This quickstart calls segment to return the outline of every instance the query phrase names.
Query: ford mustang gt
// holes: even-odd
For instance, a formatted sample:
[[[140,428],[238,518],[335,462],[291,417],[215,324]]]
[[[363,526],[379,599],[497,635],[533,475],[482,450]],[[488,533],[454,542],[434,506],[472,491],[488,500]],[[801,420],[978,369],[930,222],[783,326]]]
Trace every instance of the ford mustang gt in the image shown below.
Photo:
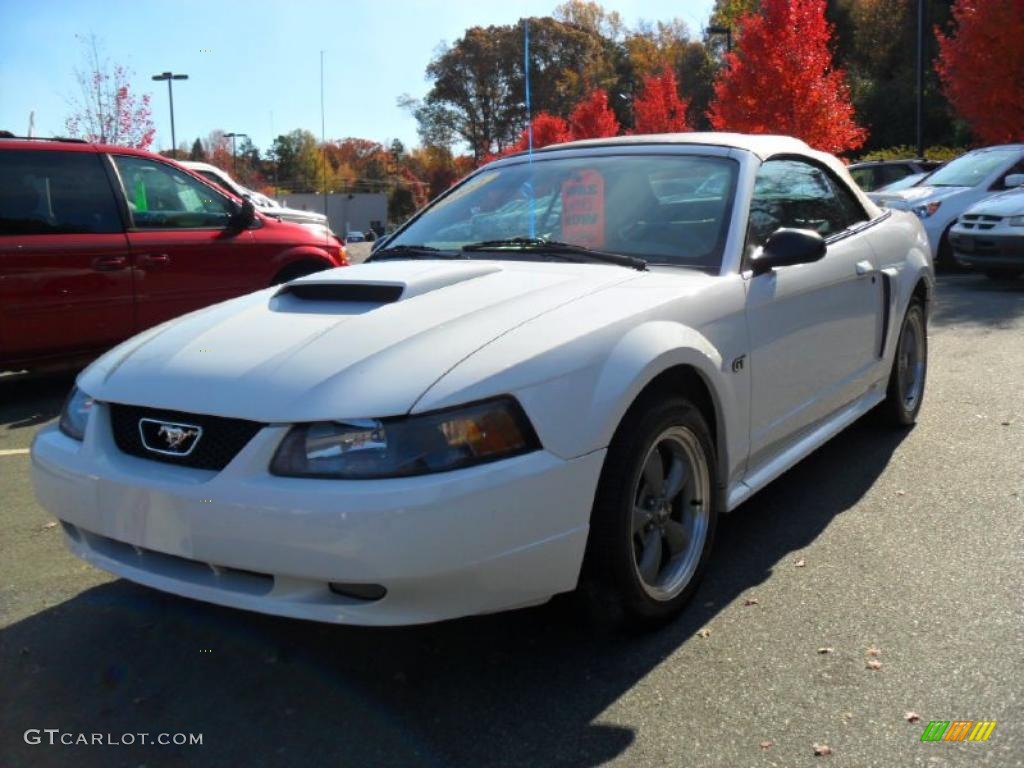
[[[711,552],[717,520],[871,409],[898,427],[912,425],[922,404],[927,363],[926,321],[934,282],[929,244],[915,215],[876,208],[837,160],[786,137],[691,133],[582,141],[497,160],[474,172],[381,242],[367,264],[315,274],[204,309],[150,329],[109,352],[80,374],[57,424],[40,432],[31,450],[34,484],[40,503],[60,520],[71,551],[102,569],[160,590],[233,607],[318,621],[380,625],[426,622],[535,604],[576,589],[594,606],[626,623],[652,623],[673,616],[694,593]]]

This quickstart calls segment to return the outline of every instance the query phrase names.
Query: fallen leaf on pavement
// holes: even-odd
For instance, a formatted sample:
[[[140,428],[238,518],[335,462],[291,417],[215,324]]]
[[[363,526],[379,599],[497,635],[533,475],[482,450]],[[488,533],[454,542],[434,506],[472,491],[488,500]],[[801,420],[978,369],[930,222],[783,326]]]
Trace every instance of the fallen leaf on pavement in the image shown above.
[[[756,598],[747,598],[744,602],[744,606],[754,606],[759,604],[759,600]]]
[[[54,520],[43,525],[43,529],[46,530],[52,529],[56,527],[58,525],[57,524]]]
[[[700,637],[705,639],[709,637],[711,633],[710,629],[706,628],[701,628],[697,633]]]
[[[800,558],[794,565],[799,568],[804,567],[805,567],[806,563],[804,559]]]
[[[872,659],[867,661],[866,666],[868,669],[877,670],[882,668],[882,663],[876,659]]]
[[[867,656],[876,657],[881,655],[881,649],[874,646],[869,646],[865,652]]]
[[[832,749],[829,745],[825,744],[813,744],[814,754],[817,756],[827,756],[832,754]]]
[[[765,740],[760,742],[759,746],[763,749],[767,750],[767,749],[771,748],[775,743],[771,740]]]
[[[895,495],[902,496],[906,495],[906,492],[903,490],[897,490]]]
[[[816,650],[818,654],[830,654],[834,651],[833,647],[824,646],[826,647],[820,647]]]
[[[919,714],[913,711],[907,711],[904,716],[907,721],[911,723],[917,723],[921,718]]]

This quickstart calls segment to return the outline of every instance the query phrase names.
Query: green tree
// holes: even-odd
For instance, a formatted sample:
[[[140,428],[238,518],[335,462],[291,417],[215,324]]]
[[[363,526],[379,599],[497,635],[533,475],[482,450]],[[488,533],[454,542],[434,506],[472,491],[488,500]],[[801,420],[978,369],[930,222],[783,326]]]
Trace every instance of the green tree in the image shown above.
[[[320,155],[316,138],[309,130],[297,129],[287,134],[279,135],[273,142],[271,153],[276,163],[276,184],[292,192],[305,192],[320,190]]]
[[[199,138],[196,138],[192,145],[189,155],[189,159],[193,161],[199,161],[206,162],[206,154],[202,142]]]
[[[419,123],[419,134],[426,144],[449,147],[459,139],[469,146],[475,158],[479,159],[499,152],[516,141],[526,120],[524,77],[524,28],[522,22],[514,25],[469,28],[453,45],[443,47],[427,68],[427,78],[432,81],[432,88],[421,102],[403,96],[399,103],[411,110]],[[530,19],[530,64],[532,109],[566,117],[573,105],[596,87],[615,91],[622,75],[618,60],[621,51],[612,40],[585,26],[545,17]]]

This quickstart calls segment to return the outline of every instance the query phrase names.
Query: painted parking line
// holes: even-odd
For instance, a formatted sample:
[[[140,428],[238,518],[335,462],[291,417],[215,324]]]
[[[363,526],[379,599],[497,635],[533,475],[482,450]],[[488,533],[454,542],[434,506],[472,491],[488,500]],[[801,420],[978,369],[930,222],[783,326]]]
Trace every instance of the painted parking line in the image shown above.
[[[0,449],[0,457],[18,455],[24,455],[29,454],[30,450],[26,448],[24,449]]]

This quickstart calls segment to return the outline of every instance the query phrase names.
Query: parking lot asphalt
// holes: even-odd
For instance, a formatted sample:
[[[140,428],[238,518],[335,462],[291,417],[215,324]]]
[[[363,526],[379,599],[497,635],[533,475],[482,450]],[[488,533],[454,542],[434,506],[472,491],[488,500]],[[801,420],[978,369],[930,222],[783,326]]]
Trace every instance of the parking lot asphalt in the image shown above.
[[[708,576],[686,613],[659,632],[638,636],[594,632],[561,599],[540,608],[421,627],[383,630],[326,626],[261,616],[180,599],[109,577],[65,553],[58,529],[33,500],[25,450],[39,427],[54,420],[72,378],[0,379],[0,766],[193,766],[197,765],[498,766],[1022,766],[1024,761],[1024,284],[996,285],[972,274],[941,277],[930,329],[930,374],[919,425],[907,433],[859,422],[724,520]],[[32,728],[57,728],[66,733],[202,733],[202,746],[55,746],[25,744],[23,733]],[[920,736],[929,720],[996,720],[998,725],[985,743],[921,743]],[[830,747],[831,755],[815,755],[815,745]]]

